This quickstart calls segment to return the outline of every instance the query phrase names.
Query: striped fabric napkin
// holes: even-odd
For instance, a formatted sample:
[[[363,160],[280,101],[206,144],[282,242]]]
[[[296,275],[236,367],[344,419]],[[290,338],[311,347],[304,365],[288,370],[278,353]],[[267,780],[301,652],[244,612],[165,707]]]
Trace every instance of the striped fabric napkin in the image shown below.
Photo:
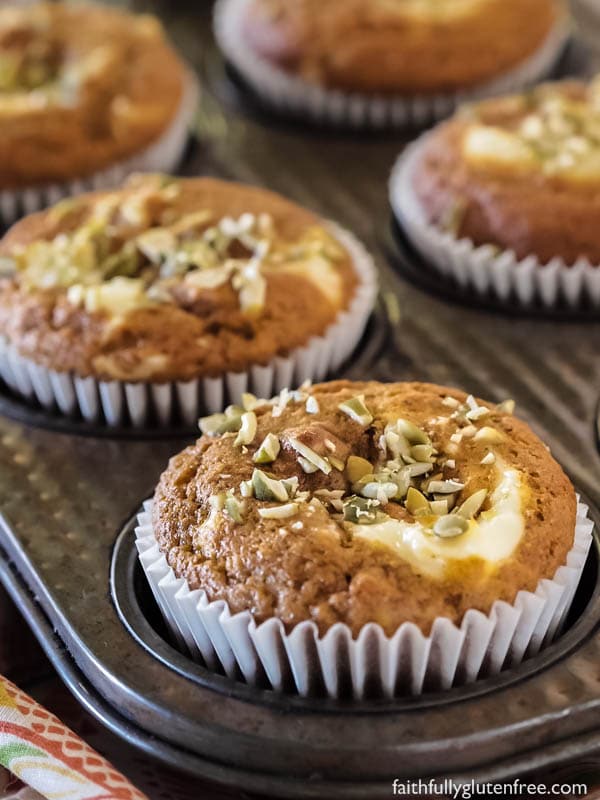
[[[39,797],[66,800],[149,800],[133,786],[128,780],[56,718],[6,679],[0,676],[0,798],[13,796],[22,800],[35,800]],[[7,780],[2,787],[2,766],[28,788],[13,792]]]

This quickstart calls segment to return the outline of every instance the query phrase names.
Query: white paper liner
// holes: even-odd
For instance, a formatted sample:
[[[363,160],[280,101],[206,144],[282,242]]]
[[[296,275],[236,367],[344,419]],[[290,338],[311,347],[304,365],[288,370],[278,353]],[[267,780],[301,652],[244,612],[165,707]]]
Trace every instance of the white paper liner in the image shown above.
[[[426,691],[444,690],[498,674],[504,668],[515,666],[551,642],[560,631],[577,589],[592,541],[593,524],[588,515],[588,507],[578,500],[574,546],[552,580],[541,579],[535,592],[519,591],[513,604],[497,600],[488,615],[470,608],[459,627],[446,618],[437,617],[428,637],[413,623],[403,623],[393,636],[386,636],[381,626],[371,623],[364,626],[355,640],[349,627],[338,622],[321,638],[313,621],[300,622],[288,635],[279,619],[271,619],[257,625],[250,611],[232,614],[225,600],[210,602],[203,590],[191,591],[185,579],[177,579],[157,544],[151,520],[152,500],[145,502],[135,532],[140,563],[167,624],[182,650],[211,669],[222,668],[227,676],[255,685],[267,685],[277,691],[293,691],[303,696],[324,695],[335,698],[351,695],[357,699],[421,694]]]
[[[266,103],[279,113],[307,117],[314,122],[358,128],[422,127],[451,114],[458,105],[485,97],[518,91],[530,86],[549,74],[560,58],[569,36],[567,25],[563,20],[553,29],[541,47],[525,61],[512,70],[491,81],[476,87],[452,93],[434,95],[388,96],[351,93],[310,84],[278,67],[256,53],[249,47],[242,30],[241,21],[251,0],[217,0],[214,11],[214,34],[226,59],[243,77],[252,90]]]
[[[87,192],[113,188],[123,182],[127,176],[133,172],[172,172],[177,168],[186,147],[199,95],[199,84],[194,75],[188,72],[180,108],[166,131],[148,147],[136,155],[86,177],[64,182],[58,182],[18,189],[8,189],[0,190],[0,224],[9,225],[22,216],[33,213],[50,206],[67,197]]]
[[[390,202],[396,218],[413,245],[431,266],[463,288],[473,288],[481,297],[490,294],[507,303],[515,302],[526,307],[539,302],[550,310],[562,302],[575,309],[587,303],[600,307],[600,265],[595,265],[585,258],[580,258],[571,266],[558,256],[544,265],[534,254],[520,260],[512,250],[499,251],[497,247],[490,245],[476,246],[470,238],[457,239],[451,232],[444,231],[430,222],[413,188],[413,173],[429,135],[425,134],[405,149],[394,165],[390,179]]]
[[[243,392],[251,392],[260,397],[270,397],[285,388],[297,387],[307,380],[320,381],[340,367],[354,351],[363,335],[377,296],[377,272],[372,257],[356,236],[329,221],[327,226],[332,234],[350,254],[359,282],[349,306],[322,335],[312,337],[305,346],[291,351],[287,357],[276,357],[266,365],[256,365],[242,373],[229,372],[220,377],[195,379],[187,382],[157,383],[131,383],[116,381],[100,381],[93,377],[80,377],[72,373],[53,371],[19,354],[16,348],[0,336],[0,376],[14,392],[39,403],[49,411],[57,410],[68,416],[80,416],[90,422],[105,422],[112,427],[129,423],[136,427],[143,427],[154,416],[158,425],[167,426],[178,419],[193,427],[201,414],[218,412],[231,403],[240,403]]]

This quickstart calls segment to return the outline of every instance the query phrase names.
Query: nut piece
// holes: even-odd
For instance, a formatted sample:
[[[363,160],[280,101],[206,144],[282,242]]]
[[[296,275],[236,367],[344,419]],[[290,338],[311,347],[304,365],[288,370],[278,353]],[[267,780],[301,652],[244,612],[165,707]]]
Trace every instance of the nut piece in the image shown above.
[[[258,514],[264,519],[283,519],[288,518],[297,514],[299,510],[299,506],[297,502],[293,502],[278,506],[259,509]]]
[[[257,419],[255,414],[252,410],[241,415],[241,423],[239,433],[234,442],[235,446],[245,446],[251,444],[256,435],[257,429]]]
[[[413,487],[409,487],[405,503],[406,509],[414,516],[419,516],[431,513],[431,508],[429,502],[423,494]]]
[[[342,402],[338,406],[339,409],[353,420],[362,426],[366,426],[371,424],[373,420],[373,416],[365,405],[365,400],[364,395],[359,395]]]
[[[441,538],[454,538],[467,532],[469,525],[468,521],[462,517],[455,514],[451,514],[439,518],[434,524],[433,529],[435,535]]]
[[[259,469],[255,469],[252,476],[252,485],[256,499],[266,501],[277,501],[283,503],[287,502],[289,498],[288,491],[282,481],[272,478]]]
[[[464,488],[465,484],[450,479],[445,481],[430,481],[427,490],[429,493],[442,494],[452,494],[460,491]]]
[[[429,445],[431,444],[429,436],[415,425],[408,420],[399,418],[396,422],[396,428],[407,440],[412,445]]]
[[[316,414],[320,412],[320,407],[317,399],[313,396],[309,396],[306,401],[306,405],[305,405],[307,413]]]
[[[228,432],[235,432],[239,431],[242,424],[242,419],[243,409],[237,406],[229,406],[224,413],[218,413],[199,419],[199,425],[200,429],[203,434],[214,437],[222,435]]]
[[[435,499],[430,502],[431,509],[432,513],[438,516],[443,516],[449,514],[449,504],[448,499]]]
[[[244,504],[239,501],[232,495],[228,495],[225,500],[224,506],[225,510],[234,522],[239,523],[243,523],[243,518]]]
[[[515,412],[515,401],[511,399],[508,399],[497,405],[496,410],[500,413],[511,415]]]
[[[504,437],[501,432],[496,429],[489,426],[485,426],[478,430],[474,437],[473,437],[475,441],[498,442],[502,442]]]
[[[356,496],[350,496],[344,503],[343,507],[344,521],[350,522],[356,524],[373,524],[379,521],[381,517],[379,510],[379,504],[377,500],[367,499]]]
[[[488,493],[486,489],[481,489],[470,496],[456,509],[454,513],[467,520],[471,519],[478,513],[486,499]]]
[[[351,484],[355,484],[366,475],[373,473],[373,468],[370,462],[360,456],[350,455],[346,464],[346,476]]]
[[[327,475],[331,472],[332,468],[328,460],[322,457],[317,453],[298,439],[290,436],[289,441],[290,446],[302,457],[309,463]]]
[[[277,457],[280,451],[280,443],[278,437],[272,433],[268,433],[256,452],[253,457],[254,463],[263,464],[272,463]]]

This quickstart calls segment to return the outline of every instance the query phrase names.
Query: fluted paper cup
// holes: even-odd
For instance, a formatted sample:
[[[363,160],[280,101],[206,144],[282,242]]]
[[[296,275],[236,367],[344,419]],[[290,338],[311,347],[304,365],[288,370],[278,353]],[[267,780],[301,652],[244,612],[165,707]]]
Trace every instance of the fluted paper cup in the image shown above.
[[[180,648],[210,669],[219,669],[232,679],[244,680],[251,685],[266,685],[277,691],[290,691],[306,696],[390,698],[448,689],[498,674],[502,669],[515,666],[553,641],[561,629],[579,583],[592,541],[593,525],[586,506],[579,501],[573,547],[553,578],[540,580],[535,592],[519,591],[513,604],[497,600],[488,615],[474,609],[467,611],[459,627],[446,618],[436,618],[428,637],[414,623],[404,623],[389,637],[378,624],[366,624],[354,639],[350,628],[338,622],[322,637],[312,621],[301,622],[288,634],[280,620],[273,618],[258,625],[250,611],[233,614],[224,600],[210,602],[203,589],[191,590],[185,579],[178,579],[158,547],[152,524],[152,501],[147,501],[139,515],[135,534],[140,563],[165,620]]]
[[[153,418],[158,425],[167,426],[178,420],[193,427],[200,416],[220,411],[230,403],[240,403],[243,392],[251,392],[260,397],[269,397],[285,388],[300,386],[305,380],[320,381],[340,367],[353,353],[363,335],[377,297],[377,272],[371,255],[354,235],[333,223],[327,223],[328,229],[350,254],[359,283],[349,307],[338,314],[337,318],[322,335],[312,337],[303,347],[293,350],[286,356],[277,357],[263,365],[258,364],[241,373],[227,372],[221,376],[200,378],[185,382],[156,383],[109,381],[51,370],[21,355],[16,348],[0,336],[0,376],[12,391],[30,400],[36,400],[43,408],[96,423],[105,423],[111,426],[131,425],[142,428]]]
[[[539,304],[550,310],[562,303],[574,309],[587,304],[600,308],[600,265],[592,264],[587,258],[581,258],[571,265],[559,256],[544,264],[534,254],[521,259],[511,250],[502,251],[491,245],[476,246],[470,238],[459,238],[430,222],[414,190],[413,177],[415,168],[430,134],[425,134],[401,153],[392,170],[389,187],[390,200],[394,215],[412,244],[428,263],[444,276],[452,278],[460,287],[473,289],[483,297],[490,294],[509,305],[513,303],[525,307]]]
[[[317,123],[355,128],[377,129],[424,126],[449,115],[459,104],[491,96],[523,90],[548,75],[559,60],[569,36],[569,30],[564,20],[557,24],[537,51],[514,69],[485,84],[458,92],[432,95],[376,95],[346,92],[311,84],[273,64],[252,50],[243,34],[241,22],[252,0],[217,0],[214,11],[214,34],[225,57],[265,105],[280,113],[308,118]]]
[[[133,156],[91,175],[64,182],[57,182],[17,189],[0,189],[0,224],[9,225],[22,216],[33,213],[56,203],[62,199],[85,192],[102,190],[117,187],[131,172],[172,172],[177,168],[186,147],[199,95],[199,85],[197,79],[189,71],[180,107],[175,117],[163,134],[148,147]]]

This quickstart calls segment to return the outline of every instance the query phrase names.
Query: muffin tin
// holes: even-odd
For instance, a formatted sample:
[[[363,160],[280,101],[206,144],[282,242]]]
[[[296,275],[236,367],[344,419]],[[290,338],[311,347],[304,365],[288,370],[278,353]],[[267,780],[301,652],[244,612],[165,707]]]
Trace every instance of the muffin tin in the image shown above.
[[[81,702],[106,725],[148,754],[190,774],[278,797],[388,798],[393,780],[437,776],[479,780],[506,779],[586,757],[600,750],[600,543],[596,539],[568,631],[542,654],[491,680],[441,694],[375,704],[313,700],[252,689],[196,666],[169,642],[136,562],[131,525],[141,502],[149,496],[169,457],[195,435],[184,427],[146,434],[102,430],[52,416],[19,402],[2,388],[0,394],[0,546],[8,558],[0,561],[0,578],[26,617],[60,674]],[[392,248],[386,190],[387,173],[399,148],[398,138],[344,136],[329,131],[324,142],[261,116],[243,114],[215,50],[197,43],[208,36],[208,10],[184,11],[166,3],[161,9],[173,36],[207,79],[197,123],[204,145],[191,151],[184,167],[185,174],[209,173],[268,185],[356,232],[375,254],[381,271],[382,301],[356,359],[343,372],[354,379],[426,380],[459,386],[496,401],[513,396],[519,411],[548,444],[593,508],[600,503],[599,463],[593,436],[595,389],[600,372],[596,345],[600,322],[593,319],[562,321],[491,315],[479,304],[468,307],[446,302],[403,280],[385,258]]]

